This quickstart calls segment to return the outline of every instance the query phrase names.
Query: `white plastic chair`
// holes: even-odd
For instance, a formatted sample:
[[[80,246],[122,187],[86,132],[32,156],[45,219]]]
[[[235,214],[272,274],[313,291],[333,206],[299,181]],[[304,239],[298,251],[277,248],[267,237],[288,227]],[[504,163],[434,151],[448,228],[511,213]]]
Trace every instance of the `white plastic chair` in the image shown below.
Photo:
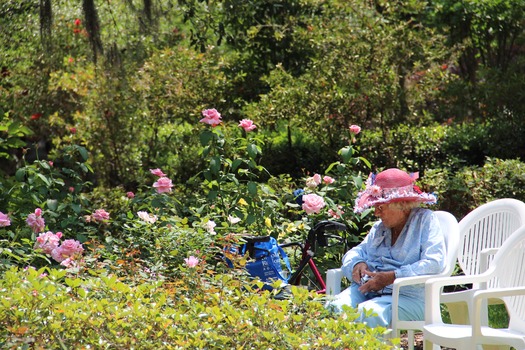
[[[447,253],[445,269],[439,274],[433,275],[427,275],[399,278],[394,281],[392,299],[392,321],[391,326],[392,330],[391,337],[399,337],[399,330],[407,330],[408,340],[408,348],[413,350],[414,344],[414,330],[422,330],[424,325],[424,320],[418,321],[403,321],[398,319],[398,311],[399,291],[401,287],[411,285],[423,284],[428,278],[451,276],[456,264],[457,249],[459,241],[459,226],[455,217],[450,213],[443,211],[436,211],[434,212],[438,219],[444,235]],[[340,293],[343,274],[341,269],[332,269],[327,271],[326,282],[326,287],[327,295],[335,295]]]
[[[525,350],[525,226],[522,226],[509,237],[499,249],[487,271],[477,275],[439,278],[432,278],[427,281],[425,286],[426,290],[425,309],[426,324],[423,328],[424,348],[429,349],[437,344],[447,347],[464,350],[473,350],[482,345],[502,346],[502,348],[513,347],[517,350]],[[462,299],[471,306],[470,315],[473,325],[444,324],[441,318],[441,309],[442,295],[453,294],[457,300]],[[487,312],[487,301],[491,298],[501,299],[504,303],[509,315],[509,327],[504,329],[495,329],[483,324],[483,319]],[[442,294],[442,287],[449,285],[461,285],[459,284],[471,283],[477,287],[470,290]],[[490,284],[495,278],[499,283],[495,286]]]
[[[480,206],[468,214],[459,222],[460,238],[457,260],[459,265],[466,276],[480,274],[486,270],[498,249],[509,236],[525,223],[525,203],[515,199],[505,198],[495,200]],[[470,301],[457,300],[454,294],[442,296],[442,302],[446,304],[453,323],[462,324],[470,324],[469,307]],[[483,313],[481,321],[484,325],[488,325],[488,315]],[[498,284],[496,278],[487,282],[489,287],[494,287]],[[489,304],[495,304],[501,302],[491,298]],[[480,287],[474,284],[473,288]]]

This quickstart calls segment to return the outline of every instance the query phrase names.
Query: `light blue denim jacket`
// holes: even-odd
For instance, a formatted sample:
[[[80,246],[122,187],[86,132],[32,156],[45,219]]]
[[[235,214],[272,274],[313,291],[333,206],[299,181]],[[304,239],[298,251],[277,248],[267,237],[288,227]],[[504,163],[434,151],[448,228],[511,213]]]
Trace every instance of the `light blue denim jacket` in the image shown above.
[[[371,271],[375,272],[395,270],[395,278],[429,274],[437,274],[443,270],[445,263],[445,247],[443,234],[438,220],[431,210],[420,208],[413,208],[402,232],[393,246],[391,244],[391,230],[383,225],[381,220],[377,221],[363,241],[344,255],[342,265],[343,274],[351,281],[353,267],[360,262],[365,262]],[[407,286],[400,289],[399,294],[424,300],[424,284],[413,286]],[[381,293],[392,293],[392,284],[383,289]]]

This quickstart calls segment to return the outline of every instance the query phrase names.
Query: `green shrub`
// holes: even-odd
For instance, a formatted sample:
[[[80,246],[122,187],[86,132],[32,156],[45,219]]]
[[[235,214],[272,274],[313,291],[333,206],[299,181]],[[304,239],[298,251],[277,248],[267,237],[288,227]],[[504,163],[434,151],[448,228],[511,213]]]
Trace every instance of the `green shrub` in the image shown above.
[[[465,167],[457,172],[453,172],[445,168],[434,169],[427,172],[423,180],[426,185],[437,192],[439,196],[438,201],[439,208],[449,211],[460,219],[473,209],[492,200],[500,198],[515,198],[519,200],[525,201],[525,164],[518,160],[504,160],[493,158],[487,158],[484,165],[481,167],[473,166]]]
[[[275,348],[284,349],[388,349],[392,347],[380,339],[383,328],[369,329],[365,324],[352,322],[357,316],[356,310],[348,309],[339,316],[330,315],[324,308],[321,299],[303,289],[292,288],[293,298],[286,300],[275,300],[270,292],[257,292],[251,289],[240,279],[222,275],[210,275],[203,264],[192,268],[181,266],[181,278],[171,282],[159,280],[130,283],[124,283],[114,275],[91,272],[94,276],[73,276],[62,270],[46,269],[8,270],[0,281],[0,340],[0,346],[7,348],[73,348],[94,347],[102,349],[222,349],[226,348],[261,349]]]

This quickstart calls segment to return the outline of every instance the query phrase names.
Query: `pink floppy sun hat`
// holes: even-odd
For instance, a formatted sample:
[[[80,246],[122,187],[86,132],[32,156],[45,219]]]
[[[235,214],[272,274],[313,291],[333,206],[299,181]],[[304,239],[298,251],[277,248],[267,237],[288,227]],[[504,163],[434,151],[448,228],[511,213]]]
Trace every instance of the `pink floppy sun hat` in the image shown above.
[[[376,175],[372,173],[368,177],[365,190],[358,193],[355,203],[354,212],[359,213],[371,207],[382,204],[405,201],[409,202],[411,201],[429,204],[435,204],[437,201],[436,195],[422,192],[414,183],[419,177],[418,172],[409,174],[397,168],[392,168],[383,171]]]

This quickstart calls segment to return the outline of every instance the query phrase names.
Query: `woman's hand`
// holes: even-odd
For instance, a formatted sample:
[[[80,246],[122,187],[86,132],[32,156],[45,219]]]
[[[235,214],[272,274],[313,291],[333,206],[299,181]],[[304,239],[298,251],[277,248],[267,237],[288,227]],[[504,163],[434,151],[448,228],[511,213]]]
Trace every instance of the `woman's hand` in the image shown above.
[[[387,286],[393,283],[395,279],[395,271],[375,272],[368,271],[364,272],[372,278],[358,288],[363,294],[370,292],[377,292],[381,290]]]
[[[352,271],[352,280],[356,283],[361,284],[361,280],[363,276],[368,274],[368,265],[364,262],[360,262],[355,265]]]

